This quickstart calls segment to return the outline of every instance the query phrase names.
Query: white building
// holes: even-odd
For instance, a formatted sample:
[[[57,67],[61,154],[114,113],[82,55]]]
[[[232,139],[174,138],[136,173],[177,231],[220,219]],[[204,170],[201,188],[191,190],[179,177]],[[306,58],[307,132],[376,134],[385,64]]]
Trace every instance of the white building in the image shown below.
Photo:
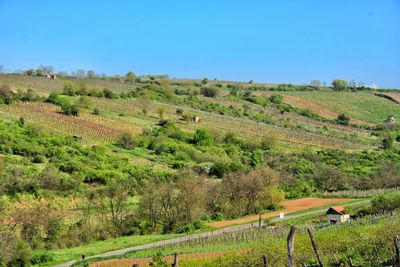
[[[350,215],[344,213],[344,208],[341,206],[338,206],[334,207],[330,207],[326,213],[331,224],[342,223],[350,221]]]

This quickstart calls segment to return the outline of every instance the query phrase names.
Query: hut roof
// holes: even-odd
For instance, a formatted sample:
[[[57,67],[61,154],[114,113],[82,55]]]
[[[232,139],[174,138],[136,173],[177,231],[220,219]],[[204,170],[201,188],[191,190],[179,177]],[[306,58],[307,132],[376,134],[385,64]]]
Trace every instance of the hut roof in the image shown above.
[[[343,215],[344,213],[344,207],[342,206],[336,206],[334,207],[330,207],[326,213],[327,214],[338,214]]]

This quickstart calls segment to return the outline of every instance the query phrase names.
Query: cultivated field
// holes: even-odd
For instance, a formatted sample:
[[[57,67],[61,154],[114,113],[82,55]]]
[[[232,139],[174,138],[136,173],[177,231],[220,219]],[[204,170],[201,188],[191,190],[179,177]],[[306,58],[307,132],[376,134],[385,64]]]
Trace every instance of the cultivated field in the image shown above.
[[[305,199],[292,200],[288,200],[281,203],[284,208],[281,210],[263,214],[262,213],[261,218],[264,219],[269,218],[277,216],[282,212],[286,214],[299,211],[303,211],[309,209],[329,205],[334,205],[340,203],[344,203],[352,199],[345,199],[335,198],[331,199],[327,198],[303,198]],[[259,219],[259,215],[256,215],[247,217],[231,220],[217,222],[213,222],[209,223],[210,226],[218,228],[221,227],[228,227],[226,226],[241,224],[256,221]]]

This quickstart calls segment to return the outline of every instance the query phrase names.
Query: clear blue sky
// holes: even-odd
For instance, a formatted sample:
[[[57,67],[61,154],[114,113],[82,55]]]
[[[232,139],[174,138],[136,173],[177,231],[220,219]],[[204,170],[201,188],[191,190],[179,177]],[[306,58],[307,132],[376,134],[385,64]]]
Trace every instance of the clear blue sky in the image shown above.
[[[25,69],[41,65],[54,65],[56,71],[64,70],[91,69],[99,73],[124,74],[130,70],[138,74],[168,74],[172,77],[211,78],[263,82],[305,83],[315,79],[328,82],[335,78],[352,79],[370,84],[374,83],[381,87],[400,87],[400,0],[278,0],[255,0],[249,1],[229,0],[205,0],[191,1],[187,0],[97,1],[34,1],[0,0],[0,64],[8,70]]]

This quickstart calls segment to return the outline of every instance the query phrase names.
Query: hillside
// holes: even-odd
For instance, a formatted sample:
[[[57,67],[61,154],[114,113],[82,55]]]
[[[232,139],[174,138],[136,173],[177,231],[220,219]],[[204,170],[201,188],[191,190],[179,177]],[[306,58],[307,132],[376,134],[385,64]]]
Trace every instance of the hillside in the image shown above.
[[[184,234],[207,230],[214,225],[225,225],[242,217],[253,218],[262,213],[278,214],[283,200],[313,197],[347,190],[353,199],[359,190],[391,189],[400,186],[400,155],[399,151],[400,129],[398,123],[384,123],[389,114],[400,119],[400,105],[371,91],[337,92],[329,88],[293,86],[287,92],[277,85],[202,80],[155,78],[130,80],[126,77],[83,78],[63,77],[56,79],[16,74],[0,74],[0,192],[3,196],[0,201],[1,239],[10,240],[2,251],[13,251],[3,260],[10,263],[21,260],[39,265],[52,263],[52,251],[94,244],[98,241],[129,236],[136,242],[139,235],[148,235],[149,241],[165,239],[159,234]],[[124,248],[124,244],[120,243],[114,247]]]

